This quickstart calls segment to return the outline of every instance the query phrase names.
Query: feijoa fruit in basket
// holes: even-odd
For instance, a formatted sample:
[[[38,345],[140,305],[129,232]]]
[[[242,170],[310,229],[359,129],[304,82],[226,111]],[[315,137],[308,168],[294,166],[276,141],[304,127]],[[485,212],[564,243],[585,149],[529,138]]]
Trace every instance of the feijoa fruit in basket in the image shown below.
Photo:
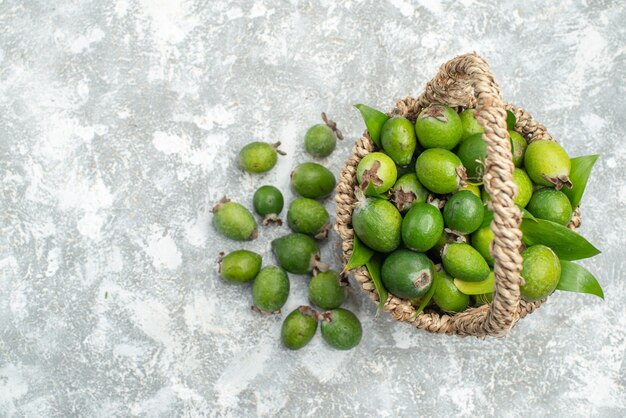
[[[436,288],[433,295],[433,299],[436,305],[440,307],[443,311],[450,312],[463,312],[469,305],[469,296],[461,293],[454,283],[454,279],[444,270],[434,272],[437,275]]]
[[[381,152],[374,152],[365,155],[358,165],[356,172],[357,181],[366,195],[379,195],[389,190],[395,184],[397,177],[397,169],[395,164],[389,156]]]
[[[490,271],[488,264],[478,251],[468,244],[462,243],[452,243],[446,245],[443,250],[442,258],[444,269],[455,278],[465,281],[482,281],[489,275]]]
[[[284,206],[284,201],[282,193],[276,187],[269,185],[263,185],[253,194],[253,205],[255,210],[260,216],[264,217],[263,224],[266,225],[270,222],[274,222],[281,223],[278,217]]]
[[[537,140],[530,143],[527,148],[524,157],[524,166],[529,176],[533,182],[539,185],[553,187],[559,190],[564,186],[571,188],[572,184],[569,178],[571,167],[571,162],[565,150],[557,142],[546,140]]]
[[[340,276],[338,272],[333,270],[330,270],[318,273],[310,280],[308,289],[310,301],[321,309],[334,309],[339,307],[345,300],[347,296],[347,292],[346,287],[342,285]]]
[[[278,311],[285,303],[289,295],[290,283],[286,272],[281,268],[274,266],[267,266],[262,269],[255,278],[252,289],[254,306],[263,312],[270,313]]]
[[[382,147],[387,155],[391,157],[393,161],[399,165],[403,166],[407,165],[411,162],[416,146],[415,128],[409,120],[403,117],[397,116],[386,121],[382,128],[381,135],[381,141]]]
[[[405,174],[399,178],[390,190],[390,201],[397,207],[400,212],[405,213],[416,204],[426,202],[429,193],[421,184],[417,178],[417,176],[414,172]]]
[[[445,194],[451,193],[457,190],[461,185],[465,184],[466,177],[465,170],[459,158],[451,152],[444,149],[436,148],[426,150],[419,155],[416,162],[416,174],[421,184],[434,193]]]
[[[262,260],[261,256],[251,251],[245,250],[236,250],[221,258],[219,265],[219,271],[221,276],[228,281],[232,283],[245,283],[254,279],[260,271]]]
[[[323,338],[331,347],[342,350],[348,350],[357,346],[362,338],[362,326],[357,316],[347,309],[338,308],[333,310],[325,312],[321,315],[321,332]]]
[[[295,232],[301,233],[313,236],[318,239],[326,238],[331,227],[329,214],[321,203],[315,200],[307,198],[297,198],[292,201],[287,212],[287,221],[290,228]]]
[[[306,152],[314,157],[321,158],[327,157],[329,155],[335,150],[337,138],[334,131],[326,124],[316,124],[307,130],[304,143]]]
[[[490,266],[494,266],[494,259],[490,252],[490,245],[494,238],[494,234],[489,224],[475,231],[471,236],[471,244],[480,254],[487,262]]]
[[[484,133],[484,128],[478,122],[475,117],[475,109],[468,108],[461,112],[459,116],[461,120],[463,130],[463,134],[461,140],[464,141],[468,138],[474,135]]]
[[[463,165],[465,167],[468,180],[475,182],[480,182],[484,173],[485,165],[485,160],[487,153],[487,147],[482,137],[482,134],[467,137],[458,147],[457,154]]]
[[[568,198],[563,192],[550,188],[543,188],[535,191],[532,196],[527,206],[528,211],[537,218],[548,220],[563,225],[567,225],[571,219],[572,211],[572,207]]]
[[[319,164],[311,162],[306,162],[297,166],[291,173],[291,184],[295,192],[304,197],[315,199],[328,196],[333,190],[336,184],[336,180],[333,174],[326,168]]]
[[[480,198],[470,191],[459,191],[450,197],[445,204],[443,212],[443,216],[446,227],[463,234],[470,234],[479,228],[483,220],[484,212],[484,207]]]
[[[407,247],[413,250],[423,252],[432,248],[440,238],[444,229],[444,221],[440,211],[437,207],[427,203],[418,203],[409,210],[402,221],[402,240]]]
[[[255,219],[248,209],[238,203],[231,201],[224,197],[212,210],[213,214],[213,223],[218,232],[228,238],[239,241],[254,240],[257,236],[257,225]]]
[[[297,350],[307,345],[312,339],[317,329],[318,323],[318,316],[317,312],[308,306],[301,306],[289,314],[285,319],[282,325],[281,332],[281,339],[285,347],[293,350]]]
[[[390,254],[383,263],[381,271],[381,275],[384,286],[391,293],[398,297],[408,299],[416,298],[425,294],[431,286],[433,281],[434,269],[432,261],[424,254],[403,249],[399,249]]]
[[[280,266],[288,272],[296,274],[301,274],[310,273],[319,263],[319,249],[315,240],[311,237],[307,235],[299,233],[293,233],[276,239],[271,242],[272,249],[277,259]]]
[[[509,133],[511,144],[512,159],[515,166],[520,168],[523,164],[525,151],[527,147],[527,143],[525,139],[518,132],[509,130]]]
[[[560,278],[561,272],[561,265],[559,260],[555,253],[548,247],[543,245],[535,245],[525,249],[522,253],[523,262],[521,275],[525,283],[520,286],[520,293],[524,300],[529,301],[535,301],[540,300],[548,296],[555,290]]]
[[[277,149],[281,142],[279,142],[272,144],[257,141],[246,145],[239,151],[239,166],[245,171],[252,173],[260,173],[267,172],[276,165],[278,152]]]
[[[375,251],[385,253],[391,252],[400,245],[402,216],[395,206],[391,203],[383,199],[375,198],[364,198],[357,201],[352,217],[352,224],[355,232],[361,241],[368,247]]]
[[[418,116],[415,125],[415,130],[420,144],[425,148],[440,148],[450,150],[454,148],[459,142],[463,134],[463,128],[461,120],[455,110],[447,106],[436,104],[432,104],[421,112]]]
[[[513,180],[517,187],[517,194],[513,200],[515,204],[523,208],[526,207],[532,196],[533,189],[533,185],[531,180],[527,174],[524,170],[519,168],[515,168],[513,174]]]

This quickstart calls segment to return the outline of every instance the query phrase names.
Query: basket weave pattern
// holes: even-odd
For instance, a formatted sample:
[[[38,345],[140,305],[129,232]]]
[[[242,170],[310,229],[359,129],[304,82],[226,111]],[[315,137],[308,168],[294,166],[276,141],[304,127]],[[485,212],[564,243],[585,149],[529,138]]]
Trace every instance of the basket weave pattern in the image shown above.
[[[487,156],[485,162],[484,186],[491,196],[490,208],[495,215],[490,227],[495,235],[491,250],[495,260],[494,269],[496,284],[492,303],[451,315],[428,311],[415,315],[415,309],[408,301],[390,295],[384,306],[394,319],[410,323],[416,327],[430,332],[482,337],[503,335],[513,327],[517,321],[539,307],[545,300],[527,303],[520,299],[519,287],[523,280],[520,275],[522,260],[519,250],[521,245],[521,213],[512,200],[517,192],[512,176],[514,168],[506,122],[506,109],[511,110],[517,118],[516,129],[529,142],[539,139],[552,139],[543,125],[537,122],[525,110],[503,103],[500,90],[486,62],[475,54],[466,54],[453,59],[441,66],[436,76],[426,86],[424,93],[417,98],[405,98],[397,103],[389,116],[404,116],[413,122],[422,109],[433,103],[444,104],[453,107],[467,107],[476,108],[475,117],[484,128],[483,137],[487,146]],[[367,132],[356,142],[351,156],[342,169],[336,193],[336,228],[343,241],[342,245],[344,264],[348,261],[352,253],[354,232],[351,223],[352,212],[356,201],[354,190],[357,185],[356,168],[361,159],[376,149]],[[378,301],[378,295],[365,266],[355,270],[355,279],[374,301]],[[575,230],[580,224],[580,216],[577,208],[568,227]]]

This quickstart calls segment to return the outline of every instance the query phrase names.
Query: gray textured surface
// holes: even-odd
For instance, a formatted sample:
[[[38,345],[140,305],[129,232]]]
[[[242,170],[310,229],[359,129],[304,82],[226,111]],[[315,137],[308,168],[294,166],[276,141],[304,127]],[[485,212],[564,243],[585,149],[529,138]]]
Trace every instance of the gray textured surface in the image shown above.
[[[454,5],[402,0],[345,2],[273,1],[136,0],[55,2],[0,0],[0,170],[2,181],[0,252],[0,416],[356,416],[626,416],[625,374],[626,328],[625,285],[626,151],[624,141],[626,12],[621,1],[562,2],[548,6],[532,2],[497,6],[469,0]],[[442,62],[457,54],[474,50],[487,57],[508,100],[530,110],[574,156],[602,152],[585,198],[582,231],[604,254],[582,263],[598,275],[607,299],[560,293],[503,339],[486,341],[430,335],[391,321],[387,315],[374,318],[375,308],[361,293],[352,290],[347,306],[359,312],[365,331],[363,343],[350,353],[329,350],[318,337],[301,352],[286,352],[278,342],[280,318],[261,318],[249,311],[250,290],[221,283],[214,264],[218,250],[234,250],[241,245],[217,238],[210,225],[210,208],[224,193],[249,206],[253,190],[266,182],[280,186],[289,201],[288,172],[304,159],[302,135],[324,109],[338,120],[348,139],[324,163],[337,173],[363,126],[351,104],[361,102],[385,109],[403,95],[417,94]],[[252,139],[281,140],[288,155],[268,175],[252,176],[238,172],[234,160],[237,149]],[[262,253],[267,264],[273,262],[267,243],[287,229],[268,228],[248,247]],[[294,276],[286,312],[306,301],[306,278]],[[335,234],[324,248],[324,258],[337,263]]]

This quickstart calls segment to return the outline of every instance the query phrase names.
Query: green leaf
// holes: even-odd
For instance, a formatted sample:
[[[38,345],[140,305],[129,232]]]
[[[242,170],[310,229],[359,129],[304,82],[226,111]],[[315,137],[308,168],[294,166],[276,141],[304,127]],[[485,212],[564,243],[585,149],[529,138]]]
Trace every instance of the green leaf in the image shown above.
[[[533,221],[536,222],[537,220],[529,211],[522,207],[518,205],[521,211],[523,216],[521,217],[524,219],[528,219]]]
[[[362,104],[357,104],[353,106],[355,106],[360,112],[363,118],[365,123],[371,139],[377,146],[377,147],[381,148],[380,136],[383,124],[390,118],[386,114],[370,107]]]
[[[378,312],[382,311],[386,302],[388,298],[388,291],[384,288],[381,277],[381,269],[382,261],[380,255],[376,254],[365,264],[371,277],[379,297]]]
[[[604,295],[601,286],[593,275],[586,269],[572,262],[564,260],[560,260],[561,266],[561,276],[557,288],[559,290],[591,294],[604,299]]]
[[[522,241],[528,246],[542,244],[551,248],[559,258],[566,260],[575,260],[587,258],[597,255],[600,251],[579,234],[562,225],[547,220],[537,219],[533,222],[526,219],[522,222],[521,229],[523,236]]]
[[[564,186],[561,190],[569,199],[574,209],[579,206],[583,194],[586,187],[589,176],[594,165],[599,156],[599,155],[582,156],[571,159],[570,181],[571,179],[573,186],[571,189]]]
[[[467,295],[479,295],[493,292],[495,285],[495,276],[493,270],[486,279],[482,281],[477,282],[473,282],[463,281],[459,279],[455,278],[454,281],[455,286],[463,293]]]
[[[439,282],[439,274],[434,273],[431,286],[421,301],[419,306],[415,312],[412,316],[413,319],[422,312],[428,304],[434,295]]]
[[[344,268],[344,271],[349,271],[366,264],[374,254],[374,251],[369,248],[362,243],[360,241],[356,235],[354,237],[353,252],[350,259],[347,264]]]
[[[510,130],[514,131],[515,129],[516,121],[516,117],[512,111],[508,110],[506,111],[507,115],[507,129]]]

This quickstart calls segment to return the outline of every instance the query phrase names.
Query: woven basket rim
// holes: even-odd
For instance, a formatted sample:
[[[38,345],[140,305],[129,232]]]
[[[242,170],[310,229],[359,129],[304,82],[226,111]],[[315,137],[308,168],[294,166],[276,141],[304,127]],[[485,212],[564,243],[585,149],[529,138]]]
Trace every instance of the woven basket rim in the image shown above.
[[[390,312],[395,320],[411,323],[415,327],[435,333],[443,333],[451,335],[484,337],[504,335],[522,318],[537,309],[547,298],[539,301],[527,303],[519,297],[519,281],[511,280],[504,296],[505,303],[510,303],[506,310],[493,308],[496,299],[503,299],[502,295],[496,295],[493,302],[479,307],[473,307],[456,314],[439,313],[431,309],[415,316],[416,309],[408,302],[390,294],[384,306],[384,310]],[[354,187],[356,183],[355,168],[363,157],[376,149],[367,131],[356,142],[350,157],[343,166],[336,192],[337,212],[337,222],[335,227],[342,239],[343,260],[344,264],[349,260],[352,250],[354,233],[351,222],[354,199]],[[404,116],[413,121],[422,108],[431,103],[446,104],[455,107],[476,107],[476,98],[467,94],[463,97],[459,94],[452,94],[449,98],[437,90],[436,80],[452,65],[483,63],[487,70],[481,69],[491,80],[499,96],[499,90],[483,59],[474,54],[467,54],[452,59],[441,67],[436,78],[427,84],[425,91],[419,98],[408,97],[397,102],[396,107],[388,114]],[[523,109],[511,104],[501,102],[494,107],[513,111],[517,119],[515,130],[529,142],[540,139],[553,140],[543,125],[534,120],[532,116]],[[355,277],[362,289],[367,292],[372,300],[378,302],[378,296],[366,267],[360,267],[354,270]],[[520,239],[519,223],[521,219],[517,219],[517,228],[496,226],[496,232],[508,235],[512,232]],[[568,227],[574,230],[580,225],[580,208],[576,208]],[[521,257],[516,249],[518,257],[510,265],[517,270],[518,278],[521,268]],[[508,276],[503,279],[497,275],[498,286],[502,286],[502,281],[509,282]],[[499,262],[498,255],[503,256],[501,251],[493,256]],[[499,315],[504,318],[497,318],[493,327],[493,317]],[[511,158],[509,145],[508,158]],[[508,132],[505,137],[508,142]],[[502,135],[500,131],[500,144]]]

